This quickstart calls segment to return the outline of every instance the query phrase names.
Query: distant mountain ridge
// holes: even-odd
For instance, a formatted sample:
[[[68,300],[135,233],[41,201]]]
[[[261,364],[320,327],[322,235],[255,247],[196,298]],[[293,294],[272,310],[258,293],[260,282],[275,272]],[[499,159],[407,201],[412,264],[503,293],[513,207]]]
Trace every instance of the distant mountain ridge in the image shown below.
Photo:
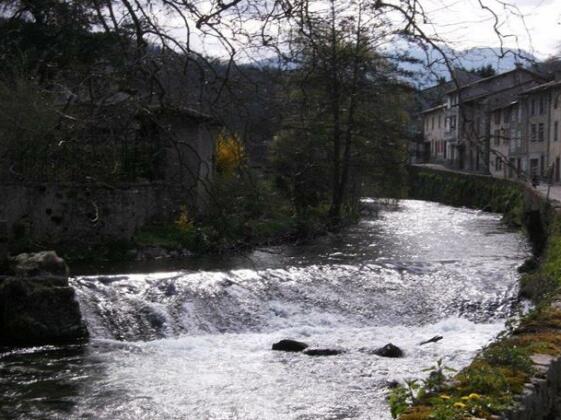
[[[455,67],[470,70],[490,65],[499,73],[505,72],[513,69],[519,64],[528,67],[537,61],[533,55],[525,51],[514,51],[506,50],[507,54],[502,54],[500,48],[486,47],[477,47],[459,51],[446,47],[442,47],[450,63]],[[396,51],[401,55],[407,56],[419,61],[418,63],[400,61],[398,65],[400,69],[412,73],[409,80],[419,87],[426,87],[435,84],[440,77],[450,81],[449,70],[440,53],[434,49],[424,50],[418,45],[401,45]]]

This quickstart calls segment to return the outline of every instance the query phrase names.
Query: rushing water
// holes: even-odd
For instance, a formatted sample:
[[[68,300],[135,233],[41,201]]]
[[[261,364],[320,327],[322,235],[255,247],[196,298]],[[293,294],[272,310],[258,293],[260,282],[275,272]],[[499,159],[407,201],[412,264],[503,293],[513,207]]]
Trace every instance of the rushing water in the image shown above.
[[[529,247],[522,235],[501,225],[499,215],[417,201],[403,201],[397,210],[384,210],[376,217],[364,217],[360,223],[343,234],[322,238],[309,245],[268,249],[228,261],[199,263],[196,270],[185,269],[149,274],[85,276],[72,279],[92,336],[90,344],[75,346],[49,346],[0,352],[0,418],[185,419],[389,419],[385,398],[388,381],[426,375],[421,371],[442,357],[447,366],[461,367],[503,328],[505,320],[518,309],[516,268],[528,256]],[[299,339],[315,346],[347,350],[339,356],[319,357],[270,351],[271,344],[283,338]],[[404,359],[384,359],[366,351],[390,342],[405,350]],[[445,338],[437,343],[420,346],[421,341],[440,334]]]

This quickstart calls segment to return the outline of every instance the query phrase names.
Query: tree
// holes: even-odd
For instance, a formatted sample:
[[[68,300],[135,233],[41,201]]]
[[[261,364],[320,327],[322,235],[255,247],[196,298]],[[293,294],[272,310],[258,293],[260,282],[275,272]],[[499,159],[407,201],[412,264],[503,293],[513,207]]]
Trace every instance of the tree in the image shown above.
[[[391,172],[399,173],[404,162],[402,146],[406,127],[404,114],[391,105],[400,94],[399,84],[395,80],[396,68],[373,48],[379,34],[373,20],[364,18],[362,2],[357,4],[357,14],[345,17],[334,1],[330,1],[330,14],[311,17],[305,23],[305,27],[292,42],[295,69],[289,79],[289,105],[292,111],[285,122],[285,130],[279,138],[275,150],[278,154],[277,165],[291,177],[291,190],[300,206],[315,205],[327,197],[329,204],[329,220],[332,227],[338,227],[346,214],[356,211],[361,182],[364,178],[377,172],[375,167],[390,156],[395,164]],[[325,175],[331,180],[328,184],[324,179]]]
[[[483,78],[490,77],[496,75],[496,71],[494,67],[492,65],[488,64],[489,65],[480,66],[480,67],[469,70],[472,73],[480,76]]]

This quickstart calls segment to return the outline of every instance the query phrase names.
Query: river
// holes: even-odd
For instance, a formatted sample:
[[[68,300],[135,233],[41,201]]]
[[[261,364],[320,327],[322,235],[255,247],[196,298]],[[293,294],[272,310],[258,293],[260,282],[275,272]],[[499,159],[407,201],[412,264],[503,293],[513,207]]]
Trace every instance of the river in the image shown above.
[[[359,224],[338,235],[322,237],[310,244],[259,249],[246,256],[177,263],[160,272],[79,276],[71,279],[93,339],[85,345],[49,346],[0,351],[0,418],[19,419],[323,419],[390,419],[386,398],[388,382],[427,375],[422,371],[441,359],[451,368],[465,367],[477,350],[494,338],[523,305],[517,300],[517,268],[531,252],[525,236],[501,224],[500,215],[418,201],[402,201],[396,209],[384,209],[376,216],[364,216]],[[283,338],[297,339],[318,347],[343,349],[345,353],[327,358],[271,351],[271,344]],[[390,342],[403,349],[406,357],[395,359],[382,358],[367,352]],[[419,346],[420,342],[436,335],[444,336],[440,342]]]

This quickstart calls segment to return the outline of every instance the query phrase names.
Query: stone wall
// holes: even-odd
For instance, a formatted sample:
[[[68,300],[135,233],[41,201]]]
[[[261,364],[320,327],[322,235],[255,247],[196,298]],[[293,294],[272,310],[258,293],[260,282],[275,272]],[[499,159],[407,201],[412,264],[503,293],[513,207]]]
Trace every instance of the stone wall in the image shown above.
[[[536,373],[532,380],[524,386],[524,390],[519,397],[517,406],[502,415],[501,419],[518,420],[553,420],[561,418],[561,357],[556,357],[545,354],[536,354],[531,357]]]
[[[186,190],[180,185],[155,182],[130,184],[120,186],[73,184],[62,185],[44,184],[22,184],[0,185],[0,196],[9,198],[0,201],[0,220],[5,221],[5,233],[10,244],[27,241],[44,247],[63,243],[98,244],[108,240],[130,240],[137,229],[150,222],[175,220],[180,207],[184,205],[194,212],[195,202],[192,191]],[[2,226],[0,222],[0,253],[2,250]]]

